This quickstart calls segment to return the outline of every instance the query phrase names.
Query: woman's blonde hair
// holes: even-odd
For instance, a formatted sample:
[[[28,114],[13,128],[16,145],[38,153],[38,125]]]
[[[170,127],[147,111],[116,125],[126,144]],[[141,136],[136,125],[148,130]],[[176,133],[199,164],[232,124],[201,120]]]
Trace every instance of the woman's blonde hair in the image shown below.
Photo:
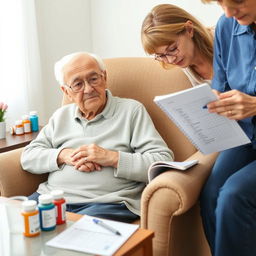
[[[154,54],[156,48],[165,45],[169,45],[175,42],[179,35],[186,32],[186,22],[190,20],[193,24],[193,28],[194,32],[192,40],[194,41],[195,45],[201,54],[208,60],[212,63],[213,55],[213,35],[211,31],[200,23],[197,19],[183,9],[171,4],[161,4],[154,7],[151,11],[145,18],[142,25],[141,32],[141,38],[143,47],[146,53],[150,54]]]
[[[234,0],[201,0],[202,3],[209,3],[213,2],[222,3],[224,2],[231,5],[232,6],[237,6],[235,5],[241,4],[241,2],[237,2]]]
[[[208,3],[213,2],[217,2],[219,0],[201,0],[202,3]]]

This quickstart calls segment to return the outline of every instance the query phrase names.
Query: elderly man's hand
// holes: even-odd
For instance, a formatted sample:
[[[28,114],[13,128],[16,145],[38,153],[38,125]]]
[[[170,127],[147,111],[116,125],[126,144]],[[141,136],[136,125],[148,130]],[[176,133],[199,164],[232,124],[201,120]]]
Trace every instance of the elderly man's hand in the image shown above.
[[[78,160],[77,160],[75,164],[75,168],[80,171],[86,172],[99,171],[101,170],[101,166],[96,163],[92,162],[88,162],[86,159],[82,158]]]
[[[101,170],[101,166],[96,163],[85,161],[84,158],[82,158],[74,160],[71,156],[74,153],[75,149],[69,148],[65,148],[59,153],[57,161],[58,165],[65,164],[75,166],[75,168],[81,171],[89,172],[97,170]]]
[[[59,166],[63,164],[71,165],[75,165],[75,164],[72,160],[71,156],[75,149],[69,148],[65,148],[61,150],[58,156],[57,161],[58,166]]]
[[[96,167],[105,166],[111,166],[117,168],[119,156],[118,152],[105,149],[95,144],[92,144],[88,145],[84,145],[75,150],[74,151],[71,156],[72,160],[72,162],[75,162],[75,168],[82,171],[86,171],[86,167],[89,168],[88,164],[93,164],[95,166],[95,170],[100,170],[100,169]],[[90,165],[91,169],[93,167]]]

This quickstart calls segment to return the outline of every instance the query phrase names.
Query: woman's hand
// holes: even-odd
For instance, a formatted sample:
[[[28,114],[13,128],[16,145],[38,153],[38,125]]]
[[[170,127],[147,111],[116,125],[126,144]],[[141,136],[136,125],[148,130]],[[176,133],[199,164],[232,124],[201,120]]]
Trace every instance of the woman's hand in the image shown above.
[[[212,113],[216,113],[220,115],[228,117],[229,119],[240,120],[256,115],[256,98],[255,96],[251,96],[237,90],[233,90],[222,93],[219,92],[215,90],[212,91],[217,95],[219,99],[215,101],[208,104],[207,105],[208,111]]]

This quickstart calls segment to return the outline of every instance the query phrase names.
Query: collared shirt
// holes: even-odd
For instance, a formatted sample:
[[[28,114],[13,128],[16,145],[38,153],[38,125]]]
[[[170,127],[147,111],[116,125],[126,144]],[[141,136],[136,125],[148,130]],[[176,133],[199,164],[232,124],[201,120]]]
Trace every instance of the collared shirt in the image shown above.
[[[249,26],[240,25],[234,18],[227,18],[223,15],[219,20],[215,31],[214,52],[214,76],[212,82],[212,88],[222,92],[235,89],[250,95],[255,96],[256,92],[256,45],[255,34],[251,27]],[[239,123],[251,140],[253,137],[253,130],[252,117],[239,121]]]

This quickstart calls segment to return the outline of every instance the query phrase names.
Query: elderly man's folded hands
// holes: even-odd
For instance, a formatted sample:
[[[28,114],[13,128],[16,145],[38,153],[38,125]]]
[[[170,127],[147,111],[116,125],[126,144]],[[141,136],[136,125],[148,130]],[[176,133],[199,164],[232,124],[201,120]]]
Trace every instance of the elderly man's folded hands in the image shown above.
[[[62,150],[59,154],[58,159],[58,165],[64,164],[64,163],[68,165],[73,165],[77,170],[86,172],[97,171],[101,170],[101,166],[111,166],[117,168],[119,156],[118,152],[105,149],[95,144],[91,144],[89,145],[84,145],[76,149],[66,148]]]

